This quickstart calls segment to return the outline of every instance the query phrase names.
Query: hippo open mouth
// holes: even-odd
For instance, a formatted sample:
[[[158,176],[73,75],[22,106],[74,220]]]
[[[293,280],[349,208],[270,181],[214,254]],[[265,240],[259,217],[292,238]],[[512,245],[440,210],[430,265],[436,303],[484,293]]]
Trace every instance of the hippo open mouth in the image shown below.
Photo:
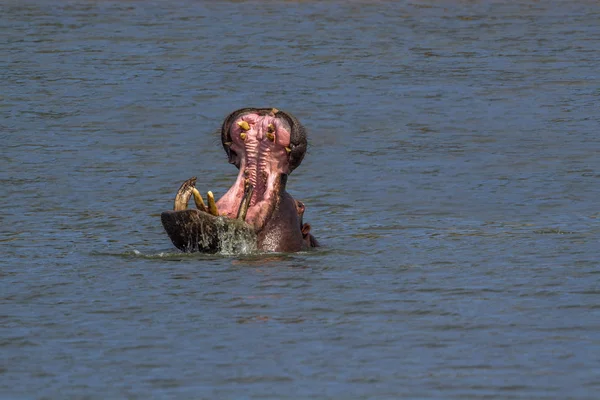
[[[221,129],[221,140],[230,162],[240,170],[237,179],[230,189],[216,203],[211,192],[207,194],[207,205],[195,186],[196,178],[188,179],[180,188],[175,199],[174,211],[162,212],[161,217],[164,228],[176,247],[184,251],[218,252],[225,250],[232,252],[245,252],[254,250],[274,252],[295,252],[319,245],[310,232],[310,224],[303,224],[304,204],[294,199],[286,190],[288,175],[299,166],[306,152],[307,142],[305,129],[293,115],[273,108],[245,108],[233,112],[225,120]],[[187,209],[187,203],[192,196],[196,204],[196,209]]]

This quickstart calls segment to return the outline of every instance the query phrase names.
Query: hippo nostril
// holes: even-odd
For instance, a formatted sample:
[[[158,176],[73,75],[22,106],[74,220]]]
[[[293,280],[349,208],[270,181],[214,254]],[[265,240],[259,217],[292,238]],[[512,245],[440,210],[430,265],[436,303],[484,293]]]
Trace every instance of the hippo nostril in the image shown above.
[[[269,140],[273,142],[275,141],[275,135],[273,133],[269,132],[266,135]]]

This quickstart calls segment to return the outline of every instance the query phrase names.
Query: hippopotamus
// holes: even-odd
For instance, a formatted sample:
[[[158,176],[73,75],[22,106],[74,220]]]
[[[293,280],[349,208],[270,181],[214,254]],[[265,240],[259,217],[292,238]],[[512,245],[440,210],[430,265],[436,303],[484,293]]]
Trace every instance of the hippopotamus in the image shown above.
[[[302,222],[305,209],[304,203],[293,198],[286,190],[288,176],[301,164],[307,149],[307,131],[292,114],[273,108],[243,108],[230,113],[223,122],[220,133],[222,145],[228,157],[229,163],[235,165],[239,171],[236,181],[216,203],[212,192],[207,192],[207,204],[195,186],[197,177],[190,178],[182,184],[175,198],[173,211],[166,211],[161,214],[162,225],[176,248],[186,252],[197,251],[211,253],[224,251],[235,252],[259,251],[264,252],[297,252],[320,246],[312,234],[310,224]],[[193,196],[196,209],[187,209],[187,204]]]

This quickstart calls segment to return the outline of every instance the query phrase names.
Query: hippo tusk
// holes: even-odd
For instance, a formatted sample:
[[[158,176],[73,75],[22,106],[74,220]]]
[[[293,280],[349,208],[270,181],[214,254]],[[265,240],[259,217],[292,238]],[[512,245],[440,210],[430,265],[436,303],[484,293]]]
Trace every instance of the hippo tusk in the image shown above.
[[[210,214],[214,216],[219,216],[218,210],[213,193],[210,191],[207,192],[208,205],[208,209]]]
[[[193,189],[192,187],[192,192],[196,206],[197,209],[204,212],[208,212],[208,208],[207,208],[199,191],[194,187]]]
[[[195,189],[195,185],[197,178],[193,177],[184,182],[180,187],[175,197],[174,202],[174,206],[173,211],[187,210],[187,205],[192,194]]]

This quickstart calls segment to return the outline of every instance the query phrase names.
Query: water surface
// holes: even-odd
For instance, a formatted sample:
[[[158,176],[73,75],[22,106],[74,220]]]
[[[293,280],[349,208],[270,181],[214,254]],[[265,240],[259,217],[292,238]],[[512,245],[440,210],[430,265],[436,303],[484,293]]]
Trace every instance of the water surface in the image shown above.
[[[246,398],[595,399],[600,388],[600,226],[599,96],[600,5],[593,1],[375,1],[134,2],[9,0],[0,5],[0,141],[0,253],[0,347],[0,394],[2,398]],[[316,251],[286,255],[185,255],[175,250],[161,227],[159,215],[170,206],[181,181],[198,175],[198,188],[223,194],[237,175],[222,151],[216,131],[227,113],[245,106],[272,106],[292,112],[308,127],[310,148],[302,165],[289,178],[289,191],[308,206],[305,218],[324,247]]]

